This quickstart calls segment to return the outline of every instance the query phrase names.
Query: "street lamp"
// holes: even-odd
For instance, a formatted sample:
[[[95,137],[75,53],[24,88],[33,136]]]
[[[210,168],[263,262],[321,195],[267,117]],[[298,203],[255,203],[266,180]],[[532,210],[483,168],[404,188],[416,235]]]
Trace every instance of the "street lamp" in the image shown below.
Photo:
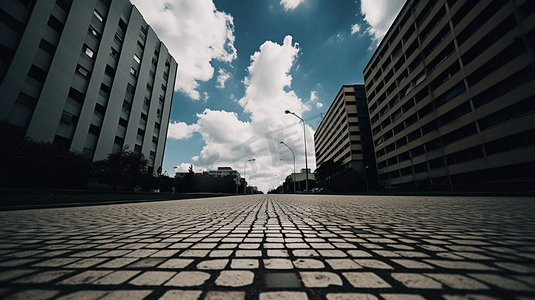
[[[367,190],[369,192],[368,182],[367,177],[367,170],[369,167],[370,166],[366,165],[364,170],[365,174],[365,178]]]
[[[294,113],[286,109],[285,114],[292,114],[303,122],[304,138],[304,145],[305,159],[305,163],[306,181],[306,193],[309,193],[308,184],[308,163],[307,159],[306,140],[306,124],[304,120],[300,117]]]
[[[246,194],[246,182],[247,184],[246,179],[246,163],[251,161],[255,161],[255,159],[250,159],[246,161],[245,160],[244,167],[244,194]]]
[[[291,152],[293,156],[294,167],[294,171],[292,175],[293,185],[294,185],[294,189],[293,193],[295,194],[296,193],[296,189],[295,174],[295,155],[293,150],[286,144],[282,141],[279,143],[282,144],[286,146]]]

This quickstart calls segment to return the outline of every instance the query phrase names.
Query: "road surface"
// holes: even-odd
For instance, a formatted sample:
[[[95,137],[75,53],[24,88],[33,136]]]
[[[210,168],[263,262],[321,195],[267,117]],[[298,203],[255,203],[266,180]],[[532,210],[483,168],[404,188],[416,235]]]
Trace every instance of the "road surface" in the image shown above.
[[[278,195],[250,195],[203,199],[0,212],[0,298],[7,299],[250,299],[387,299],[452,299],[535,299],[535,198],[477,197]]]

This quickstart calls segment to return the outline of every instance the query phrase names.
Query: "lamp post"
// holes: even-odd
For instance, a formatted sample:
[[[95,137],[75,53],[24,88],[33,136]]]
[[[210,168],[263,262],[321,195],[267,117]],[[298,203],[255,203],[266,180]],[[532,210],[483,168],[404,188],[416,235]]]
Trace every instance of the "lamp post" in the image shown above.
[[[307,195],[309,193],[308,184],[308,162],[307,158],[306,141],[306,124],[304,120],[300,117],[294,113],[286,109],[285,114],[291,114],[293,115],[302,121],[303,125],[304,137],[304,145],[305,159],[305,163],[306,181],[306,191]]]
[[[295,174],[295,155],[293,150],[286,144],[282,141],[279,143],[282,144],[286,146],[291,152],[293,156],[294,168],[294,170],[292,176],[293,183],[294,187],[293,192],[295,195],[296,191]]]
[[[250,161],[255,161],[255,159],[250,159],[246,161],[245,160],[244,167],[244,194],[246,194],[246,182],[247,184],[246,179],[246,163]]]
[[[369,192],[368,182],[367,177],[367,170],[369,167],[370,166],[366,165],[364,170],[365,174],[366,187],[368,192]]]

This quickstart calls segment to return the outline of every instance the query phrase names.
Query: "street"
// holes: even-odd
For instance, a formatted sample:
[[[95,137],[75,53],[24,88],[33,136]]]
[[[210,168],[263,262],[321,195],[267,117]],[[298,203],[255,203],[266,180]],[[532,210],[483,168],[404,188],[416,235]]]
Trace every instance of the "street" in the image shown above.
[[[535,199],[527,197],[354,196],[303,195],[249,195],[206,199],[11,211],[0,211],[0,299],[244,299],[386,299],[535,299]]]

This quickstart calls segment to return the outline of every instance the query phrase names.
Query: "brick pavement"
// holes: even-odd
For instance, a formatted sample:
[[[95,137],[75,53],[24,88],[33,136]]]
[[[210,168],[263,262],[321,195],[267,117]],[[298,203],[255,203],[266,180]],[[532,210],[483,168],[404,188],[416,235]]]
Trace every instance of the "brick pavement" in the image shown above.
[[[0,298],[7,299],[246,299],[386,299],[452,299],[535,299],[535,198],[426,197],[291,195],[256,195],[192,200],[0,212]]]

